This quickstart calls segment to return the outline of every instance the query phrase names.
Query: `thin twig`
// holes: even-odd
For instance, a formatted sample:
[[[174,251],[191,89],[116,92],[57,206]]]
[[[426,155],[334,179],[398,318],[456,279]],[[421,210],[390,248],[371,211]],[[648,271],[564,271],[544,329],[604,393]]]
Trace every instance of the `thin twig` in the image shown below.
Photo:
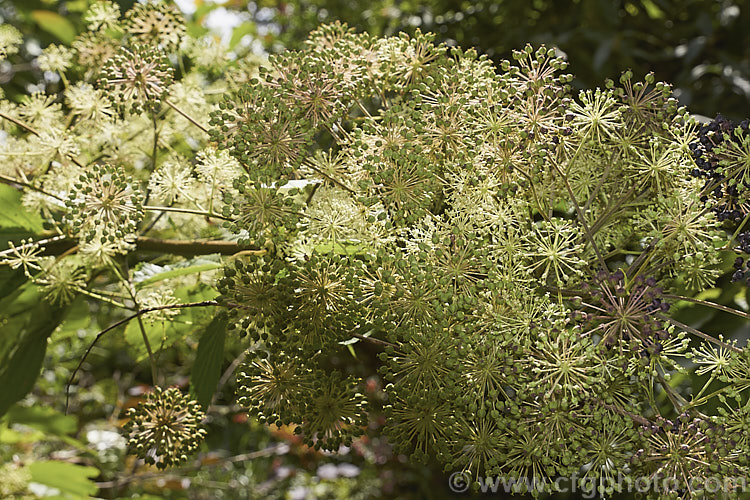
[[[598,403],[605,408],[630,418],[637,423],[644,426],[649,426],[653,424],[647,419],[639,415],[637,415],[624,409],[614,405],[609,404],[597,398]]]
[[[693,298],[684,296],[669,294],[665,294],[663,297],[665,298],[685,301],[709,307],[741,317],[745,319],[750,319],[750,314],[720,304]]]
[[[228,255],[234,255],[240,252],[247,251],[258,254],[261,250],[239,244],[233,241],[211,240],[184,240],[151,238],[139,236],[135,241],[136,251],[157,252],[166,254],[188,256],[215,254]],[[77,240],[61,236],[36,242],[46,247],[42,254],[54,256],[61,255],[77,245]],[[0,255],[13,252],[6,250]]]
[[[65,199],[61,198],[38,187],[32,185],[24,181],[10,177],[0,175],[0,182],[4,183],[9,185],[14,184],[31,189],[38,192],[42,194],[53,198],[64,203]]]
[[[232,375],[239,364],[244,360],[247,355],[249,349],[243,351],[240,355],[236,357],[222,375],[218,383],[213,395],[211,401],[209,405],[209,410],[215,403],[219,393],[223,386],[227,383],[229,379]]]
[[[172,309],[213,306],[219,305],[217,301],[211,300],[199,302],[179,304],[156,306],[141,309],[133,314],[114,323],[98,333],[92,342],[88,347],[86,351],[68,380],[66,387],[66,398],[65,413],[67,414],[69,403],[69,390],[77,374],[93,348],[102,336],[120,326],[146,313],[159,310]]]
[[[744,352],[739,347],[728,344],[705,333],[669,317],[660,314],[657,316],[671,323],[671,324],[688,332],[715,344],[721,347],[734,352],[739,353]]]
[[[203,463],[199,461],[192,465],[173,469],[174,474],[197,471],[210,467],[216,467],[234,463],[243,462],[269,456],[275,455],[288,449],[287,443],[279,443],[264,449],[252,452]],[[141,481],[156,478],[165,478],[165,472],[148,472],[142,474],[132,475],[118,480],[96,483],[97,487],[102,489],[107,488],[114,488],[135,481]]]
[[[0,256],[11,254],[16,251],[20,251],[28,249],[37,246],[43,250],[47,244],[65,240],[67,236],[61,235],[53,237],[44,239],[36,241],[30,241],[24,244],[16,246],[12,248],[6,250],[0,251]]]
[[[346,185],[342,182],[332,177],[313,165],[309,163],[305,163],[305,167],[306,166],[317,173],[343,189],[351,194],[355,195],[358,193]]]
[[[204,216],[205,217],[217,218],[229,221],[233,220],[232,219],[216,213],[189,209],[177,207],[155,206],[143,206],[143,210],[170,212],[181,213]]]
[[[0,112],[0,117],[9,121],[13,123],[19,127],[36,136],[41,135],[35,129],[14,117],[5,113]]]
[[[15,118],[10,115],[0,112],[0,117],[9,121],[13,123],[19,127],[38,137],[41,135],[37,130],[21,121]],[[74,163],[81,168],[84,168],[84,165],[77,160],[76,158],[69,154],[66,156]]]
[[[207,134],[209,134],[209,129],[201,124],[199,122],[183,111],[170,101],[165,99],[166,104],[176,111],[194,125],[200,129]]]

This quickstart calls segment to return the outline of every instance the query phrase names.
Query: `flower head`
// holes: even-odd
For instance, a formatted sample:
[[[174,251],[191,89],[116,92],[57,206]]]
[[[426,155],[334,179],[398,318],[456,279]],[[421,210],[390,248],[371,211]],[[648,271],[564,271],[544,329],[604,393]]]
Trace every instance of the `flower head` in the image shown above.
[[[155,170],[150,177],[149,188],[158,200],[162,201],[168,205],[171,205],[177,201],[182,202],[192,200],[193,198],[196,185],[195,180],[192,176],[190,167],[180,158],[175,158],[167,160]]]
[[[24,272],[27,276],[31,276],[31,270],[38,271],[42,271],[41,263],[42,259],[39,254],[43,252],[45,248],[30,240],[21,240],[20,245],[16,246],[12,241],[8,242],[10,249],[0,253],[0,264],[4,264],[8,265],[13,269],[17,269],[22,267]]]
[[[88,11],[84,15],[84,20],[87,24],[87,29],[92,32],[97,31],[103,31],[109,29],[117,28],[120,15],[120,8],[118,4],[107,0],[100,0],[90,6]]]
[[[50,303],[58,305],[66,305],[72,302],[78,292],[86,288],[86,273],[84,269],[76,259],[65,259],[58,262],[53,261],[46,262],[39,276],[35,278],[35,282],[45,294],[45,297]]]
[[[569,117],[570,125],[581,134],[582,138],[586,140],[592,140],[598,143],[609,138],[613,137],[618,128],[622,126],[620,119],[620,112],[612,92],[608,92],[598,89],[594,91],[581,91],[579,95],[580,103],[573,103],[569,111]]]
[[[275,352],[272,357],[265,355],[254,355],[243,363],[239,369],[237,378],[238,386],[238,403],[248,408],[249,414],[256,417],[262,422],[266,422],[280,426],[299,420],[300,396],[309,394],[311,381],[309,371],[300,365],[297,361],[285,354]]]
[[[52,44],[47,47],[37,59],[37,63],[40,69],[46,71],[64,73],[71,65],[73,57],[73,52],[68,47]]]
[[[345,378],[339,371],[334,371],[329,374],[320,373],[314,377],[310,392],[304,395],[304,420],[299,431],[303,434],[303,438],[307,444],[317,449],[337,451],[341,445],[350,446],[353,438],[363,434],[363,428],[367,423],[365,412],[365,400],[364,395],[357,391],[357,382],[352,378]]]
[[[145,401],[140,402],[137,407],[128,410],[129,422],[125,425],[128,436],[128,446],[132,453],[161,469],[187,461],[188,455],[195,452],[205,436],[206,432],[200,424],[205,417],[197,402],[182,394],[178,388],[163,389],[157,386],[154,391],[146,396]]]
[[[585,335],[599,337],[601,345],[607,347],[629,345],[634,352],[649,354],[644,350],[656,348],[657,344],[668,339],[669,335],[658,315],[669,310],[669,304],[662,300],[662,290],[656,286],[656,281],[652,278],[645,279],[639,275],[631,282],[625,282],[625,275],[621,270],[614,273],[600,272],[592,285],[584,285],[585,289],[589,290],[590,298],[585,298],[582,302],[586,312],[584,316],[586,320]]]
[[[705,419],[691,417],[688,413],[683,413],[672,421],[659,416],[654,423],[644,427],[641,432],[649,440],[645,447],[639,450],[631,457],[631,465],[646,473],[650,478],[668,486],[666,493],[677,493],[683,498],[691,498],[706,485],[708,480],[716,478],[718,474],[731,474],[734,469],[733,458],[730,454],[733,448],[730,437],[724,428]]]
[[[107,90],[113,102],[122,109],[129,107],[134,113],[139,113],[143,110],[155,110],[166,96],[169,86],[172,82],[173,71],[164,54],[157,49],[146,46],[134,46],[132,50],[122,47],[119,52],[105,63],[100,79],[100,85]]]
[[[89,241],[98,235],[104,240],[114,241],[134,232],[143,215],[142,201],[143,197],[138,188],[131,185],[123,170],[108,164],[91,166],[91,170],[81,175],[71,191],[66,202],[68,210],[64,217],[75,233],[79,234],[83,241]]]
[[[125,20],[125,30],[132,37],[136,44],[148,44],[168,52],[174,51],[179,46],[186,34],[186,30],[182,16],[175,6],[162,1],[137,3],[127,12]]]
[[[582,269],[586,262],[582,257],[583,245],[580,231],[575,230],[574,225],[567,221],[555,218],[550,222],[542,221],[536,225],[528,235],[526,239],[527,254],[531,259],[528,265],[530,271],[540,274],[543,281],[551,278],[555,284],[562,284],[574,278],[582,276]]]
[[[109,120],[115,113],[111,101],[101,89],[95,89],[92,85],[80,82],[70,86],[65,90],[66,103],[73,113],[79,116],[83,119],[89,119],[95,122],[101,120]]]
[[[83,69],[85,78],[88,81],[95,80],[100,74],[105,62],[115,55],[120,49],[119,43],[112,38],[103,35],[97,32],[86,32],[81,34],[72,42],[71,46],[74,51],[76,64]]]
[[[18,53],[18,46],[23,42],[23,36],[16,28],[8,24],[3,24],[0,28],[0,62],[4,60],[9,56]]]

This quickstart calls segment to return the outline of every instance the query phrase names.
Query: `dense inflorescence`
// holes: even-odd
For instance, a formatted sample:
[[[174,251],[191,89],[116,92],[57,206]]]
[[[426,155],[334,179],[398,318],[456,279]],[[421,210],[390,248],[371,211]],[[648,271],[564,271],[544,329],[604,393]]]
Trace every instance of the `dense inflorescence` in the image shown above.
[[[573,473],[591,460],[598,464],[587,476],[612,479],[626,472],[651,474],[651,463],[662,449],[648,447],[639,425],[663,411],[646,395],[660,389],[676,402],[685,398],[667,382],[687,355],[688,335],[672,319],[664,290],[703,290],[716,280],[722,217],[714,218],[699,182],[692,179],[694,147],[704,130],[676,106],[668,85],[623,75],[620,84],[570,97],[564,62],[547,49],[519,51],[496,72],[488,61],[469,52],[432,45],[427,36],[378,40],[328,28],[311,35],[310,51],[291,62],[288,55],[272,62],[276,71],[254,82],[213,116],[214,136],[254,178],[237,189],[272,189],[289,193],[290,204],[263,205],[279,222],[243,201],[231,200],[232,230],[254,236],[262,229],[265,257],[227,267],[221,290],[238,326],[264,345],[264,358],[248,365],[239,380],[244,402],[256,414],[279,425],[308,419],[292,393],[335,353],[342,340],[378,337],[386,397],[384,430],[399,451],[421,461],[433,456],[454,470],[533,477],[543,482]],[[305,90],[286,91],[301,62],[312,65],[332,48],[367,57],[347,59],[348,86],[323,74]],[[268,105],[284,111],[256,123],[257,112]],[[320,153],[291,124],[315,132]],[[375,224],[392,237],[373,241],[366,228]],[[320,195],[336,201],[326,213],[317,210]],[[295,117],[282,130],[272,128],[288,118]],[[257,214],[239,225],[240,213]],[[315,91],[318,100],[301,99]]]
[[[198,403],[185,396],[176,388],[163,389],[157,386],[138,406],[128,411],[129,420],[126,429],[129,438],[128,446],[134,454],[161,469],[184,462],[197,450],[206,433],[201,424],[205,416]]]
[[[41,244],[26,241],[0,253],[2,260],[35,281],[53,303],[68,304],[79,292],[136,311],[156,379],[157,368],[149,340],[167,337],[147,329],[169,322],[180,305],[167,286],[153,290],[149,263],[131,274],[123,255],[154,244],[146,235],[153,230],[190,242],[210,237],[231,248],[219,275],[208,274],[219,296],[203,304],[226,308],[229,334],[248,351],[237,372],[237,401],[262,423],[292,427],[310,447],[334,452],[368,432],[383,432],[396,451],[418,461],[438,460],[447,470],[527,479],[549,492],[558,476],[599,482],[601,495],[614,493],[618,477],[675,478],[674,496],[692,496],[691,478],[747,476],[750,349],[704,333],[677,318],[684,300],[712,306],[694,295],[713,287],[728,268],[722,248],[750,248],[744,224],[749,167],[747,123],[735,126],[720,118],[705,127],[696,123],[652,74],[637,82],[629,71],[601,88],[572,93],[566,62],[552,49],[526,47],[498,65],[473,51],[435,44],[431,35],[373,38],[336,23],[314,31],[302,51],[274,56],[257,72],[228,57],[206,58],[204,42],[187,36],[174,11],[160,4],[139,4],[120,21],[114,4],[104,3],[90,14],[91,33],[77,37],[69,67],[81,78],[65,90],[64,104],[39,93],[14,106],[0,173],[29,188],[23,202],[78,245],[59,261],[44,256]],[[131,413],[130,444],[138,456],[161,467],[183,461],[203,437],[201,409],[175,389],[157,390]],[[683,382],[691,362],[711,378],[697,390]],[[87,288],[100,274],[111,276],[102,295]],[[180,262],[164,280],[190,273],[191,267]],[[742,257],[735,264],[735,279],[747,273]],[[176,57],[191,62],[177,73]]]
[[[104,163],[104,165],[94,165],[90,171],[82,174],[71,190],[66,205],[68,209],[65,215],[65,219],[71,227],[73,232],[80,235],[81,240],[90,241],[96,238],[102,242],[120,240],[133,233],[143,216],[143,195],[129,183],[123,170]]]
[[[166,96],[171,83],[173,70],[166,60],[166,55],[156,52],[148,46],[137,45],[130,49],[123,47],[117,54],[107,60],[103,69],[99,84],[106,92],[115,105],[124,110],[127,106],[134,113],[138,113],[143,109],[154,111],[158,109],[161,100]]]

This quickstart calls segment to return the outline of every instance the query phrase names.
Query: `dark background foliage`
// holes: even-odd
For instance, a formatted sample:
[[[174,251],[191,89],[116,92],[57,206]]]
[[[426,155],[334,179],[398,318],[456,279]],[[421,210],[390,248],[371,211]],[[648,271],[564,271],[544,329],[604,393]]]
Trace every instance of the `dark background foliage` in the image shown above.
[[[323,22],[338,20],[377,36],[419,30],[437,32],[438,39],[452,45],[473,46],[496,60],[510,57],[510,51],[528,44],[555,46],[567,55],[577,88],[600,87],[606,78],[617,79],[623,70],[632,69],[637,78],[653,70],[657,80],[671,83],[680,102],[695,114],[712,117],[719,113],[737,121],[750,115],[750,47],[746,30],[750,23],[750,6],[743,0],[505,0],[459,1],[447,0],[413,1],[376,0],[371,1],[325,0],[259,1],[233,0],[220,5],[230,10],[245,13],[256,25],[242,30],[251,34],[264,33],[259,38],[270,51],[298,47],[310,31]],[[85,0],[60,2],[40,0],[2,0],[0,4],[0,15],[26,33],[33,33],[42,48],[52,42],[69,42],[68,34],[81,30],[80,16],[89,3]],[[29,74],[33,55],[24,49],[12,60],[14,67],[0,66],[0,85],[11,87],[11,92],[41,76]],[[194,20],[198,24],[218,5],[199,1]],[[61,18],[39,17],[40,10],[59,14]],[[127,10],[133,2],[120,0],[121,11]]]
[[[733,119],[742,119],[750,114],[750,49],[747,32],[750,21],[750,6],[743,1],[719,0],[582,0],[565,1],[545,0],[456,1],[446,0],[390,2],[386,0],[362,2],[302,0],[287,2],[260,2],[278,10],[274,21],[282,27],[281,40],[284,46],[295,46],[316,23],[337,19],[376,35],[386,35],[400,31],[413,32],[416,28],[437,33],[443,41],[464,47],[473,46],[497,60],[510,57],[510,51],[526,44],[555,46],[567,55],[576,85],[582,88],[601,86],[605,78],[617,79],[622,71],[631,68],[637,77],[653,70],[656,79],[672,84],[679,99],[693,113],[711,117],[720,112]]]

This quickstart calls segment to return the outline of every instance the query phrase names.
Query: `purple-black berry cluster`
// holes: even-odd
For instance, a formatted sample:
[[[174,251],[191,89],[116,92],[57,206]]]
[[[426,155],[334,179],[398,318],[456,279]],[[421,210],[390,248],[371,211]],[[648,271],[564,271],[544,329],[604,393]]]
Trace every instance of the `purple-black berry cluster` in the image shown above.
[[[737,124],[728,120],[720,115],[700,129],[697,140],[689,145],[696,166],[691,173],[694,177],[706,179],[702,192],[702,201],[711,201],[718,220],[737,224],[750,214],[750,132],[750,122],[745,120]],[[750,286],[750,271],[744,257],[737,257],[734,264],[735,271],[732,276],[732,281],[736,282],[745,279]],[[750,231],[737,233],[735,250],[744,254],[750,255]]]
[[[745,120],[738,124],[728,120],[719,114],[715,119],[701,128],[698,135],[698,139],[689,145],[696,167],[691,171],[692,176],[705,179],[705,184],[702,191],[704,202],[712,198],[716,201],[713,208],[719,220],[741,221],[748,212],[747,193],[750,184],[750,170],[734,163],[735,158],[731,153],[735,146],[741,146],[746,139],[750,121]]]

